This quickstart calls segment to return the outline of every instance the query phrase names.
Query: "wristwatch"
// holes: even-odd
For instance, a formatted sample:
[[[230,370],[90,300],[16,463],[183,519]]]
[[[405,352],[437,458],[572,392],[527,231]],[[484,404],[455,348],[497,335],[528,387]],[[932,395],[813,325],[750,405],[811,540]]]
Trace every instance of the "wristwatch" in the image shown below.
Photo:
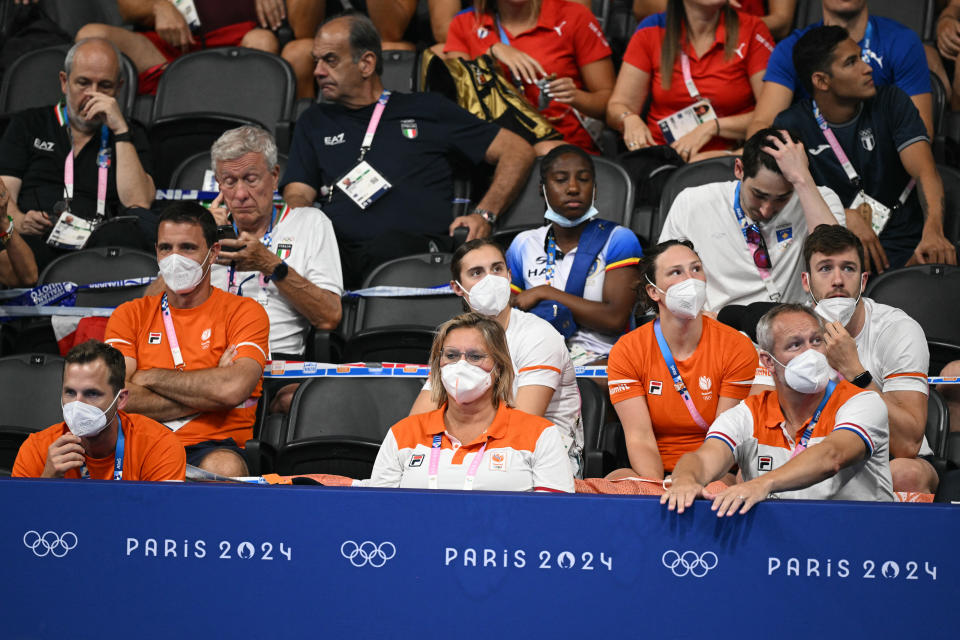
[[[480,208],[476,208],[470,213],[480,215],[486,222],[492,226],[496,223],[497,218],[495,214],[491,211],[486,209]]]
[[[131,144],[133,140],[131,131],[128,130],[120,134],[114,134],[114,143],[125,142],[131,142]]]
[[[281,261],[273,270],[270,276],[270,280],[274,282],[278,282],[283,280],[288,275],[289,269],[287,263]]]
[[[849,382],[860,388],[867,388],[871,383],[873,379],[871,374],[868,370],[864,370],[863,372],[859,374]]]

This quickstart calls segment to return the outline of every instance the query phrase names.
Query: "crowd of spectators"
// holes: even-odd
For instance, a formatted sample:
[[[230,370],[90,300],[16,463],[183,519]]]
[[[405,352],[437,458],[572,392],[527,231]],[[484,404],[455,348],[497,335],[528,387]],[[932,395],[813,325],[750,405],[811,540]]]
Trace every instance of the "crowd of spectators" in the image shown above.
[[[929,354],[923,330],[902,311],[862,297],[869,275],[916,264],[957,265],[957,238],[947,238],[945,189],[934,154],[935,122],[931,71],[945,85],[947,102],[960,40],[960,1],[946,2],[936,22],[936,44],[927,48],[910,28],[869,12],[866,0],[822,0],[822,21],[792,32],[794,0],[634,0],[638,24],[620,60],[588,6],[566,0],[477,0],[470,6],[430,0],[431,44],[449,58],[488,56],[563,138],[531,146],[506,123],[482,120],[438,93],[390,91],[384,84],[384,52],[423,45],[413,26],[416,2],[367,1],[346,14],[327,16],[327,3],[301,0],[118,0],[125,27],[91,23],[80,29],[60,71],[61,101],[12,115],[0,143],[0,283],[29,288],[52,260],[85,248],[121,245],[155,252],[160,272],[144,296],[117,306],[98,341],[78,345],[66,357],[62,394],[65,421],[29,437],[13,471],[22,476],[115,478],[127,455],[122,479],[182,478],[185,463],[226,476],[247,476],[243,447],[251,439],[267,361],[303,359],[310,330],[336,331],[344,315],[341,297],[388,260],[420,253],[452,253],[450,286],[468,312],[439,326],[430,355],[430,377],[406,418],[389,429],[367,485],[569,491],[583,472],[584,432],[574,366],[609,364],[608,393],[624,431],[629,466],[608,477],[664,480],[664,504],[681,512],[717,478],[731,486],[714,498],[718,516],[744,512],[766,496],[890,500],[894,491],[935,493],[939,480],[925,439]],[[135,65],[139,94],[151,94],[172,60],[202,49],[229,46],[255,48],[289,61],[300,97],[311,101],[295,124],[284,164],[274,134],[252,124],[225,131],[209,150],[218,196],[210,202],[157,203],[147,131],[118,102],[123,55]],[[640,237],[612,212],[598,209],[597,155],[615,156],[611,139],[626,157],[666,146],[687,166],[714,158],[733,159],[730,179],[684,189],[673,201],[656,238]],[[508,236],[495,234],[528,180],[538,184],[544,223]],[[454,176],[467,174],[476,188],[473,206],[454,215]],[[297,384],[276,392],[267,411],[288,414]],[[764,317],[746,327],[746,311],[759,303]],[[956,390],[944,392],[956,413]]]

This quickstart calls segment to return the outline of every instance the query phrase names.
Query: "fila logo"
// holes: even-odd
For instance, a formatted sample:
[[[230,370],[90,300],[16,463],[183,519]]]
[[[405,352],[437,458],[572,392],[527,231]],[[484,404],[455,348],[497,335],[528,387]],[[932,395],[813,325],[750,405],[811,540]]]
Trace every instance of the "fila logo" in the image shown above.
[[[709,377],[705,376],[701,376],[699,379],[699,385],[702,391],[709,391],[712,386],[712,381]]]
[[[414,454],[411,458],[408,466],[412,468],[421,466],[424,460],[425,456],[424,454]]]
[[[35,148],[41,151],[50,152],[54,150],[54,141],[42,141],[38,138],[35,138],[33,144]]]
[[[335,136],[324,136],[324,144],[328,146],[338,145],[345,142],[345,133],[341,133]]]
[[[758,456],[758,470],[763,471],[768,471],[772,469],[773,461],[772,456]]]
[[[648,395],[662,395],[662,387],[663,385],[661,381],[651,380],[649,384],[648,391]]]
[[[161,343],[162,338],[162,334],[159,332],[151,332],[148,336],[148,344],[155,345]]]

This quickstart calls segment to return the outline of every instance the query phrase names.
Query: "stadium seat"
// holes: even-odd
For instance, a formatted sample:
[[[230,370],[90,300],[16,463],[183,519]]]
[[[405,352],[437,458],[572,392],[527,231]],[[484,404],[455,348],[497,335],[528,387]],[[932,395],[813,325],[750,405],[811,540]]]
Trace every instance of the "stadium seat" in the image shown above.
[[[586,378],[577,378],[581,402],[581,416],[584,434],[583,473],[584,478],[605,476],[603,455],[600,446],[600,437],[606,416],[606,392],[594,380]]]
[[[415,80],[418,76],[417,72],[419,56],[416,51],[398,50],[385,50],[383,54],[383,73],[380,78],[385,89],[403,93],[412,93],[415,89]]]
[[[283,444],[277,454],[276,471],[283,476],[310,473],[330,473],[360,479],[369,477],[381,442],[393,424],[407,416],[423,384],[423,378],[341,378],[310,378],[298,388],[293,400]]]
[[[347,336],[343,357],[345,362],[364,361],[390,361],[422,364],[427,362],[435,328],[443,322],[463,312],[461,298],[451,295],[415,297],[362,297],[357,304],[353,332]],[[450,254],[432,253],[403,257],[380,265],[368,277],[363,288],[378,286],[431,287],[447,284],[450,280]]]
[[[939,136],[942,132],[945,114],[948,107],[949,97],[945,88],[938,75],[930,71],[930,78],[932,91],[934,136]]]
[[[960,310],[960,267],[945,265],[915,265],[885,272],[868,281],[864,295],[882,303],[900,308],[920,324],[928,340],[960,345],[960,323],[956,322]]]
[[[0,477],[9,475],[20,446],[29,434],[43,429],[62,420],[61,403],[61,394],[63,359],[58,356],[43,354],[25,354],[0,358],[0,406],[4,407],[0,415]]]
[[[674,171],[665,184],[661,197],[658,209],[654,212],[651,224],[650,243],[654,245],[658,242],[664,223],[674,200],[681,191],[687,188],[717,182],[735,180],[734,173],[735,157],[723,157],[704,160],[688,164]]]
[[[176,167],[171,175],[168,185],[170,189],[193,190],[199,190],[203,184],[206,171],[211,170],[211,155],[209,149],[193,155],[187,158]],[[282,176],[287,164],[287,156],[283,154],[278,154],[277,162],[280,168],[280,175]]]
[[[10,65],[0,86],[0,114],[7,114],[30,108],[56,104],[62,96],[58,73],[62,70],[65,56],[71,45],[63,44],[35,50],[23,55]],[[126,117],[132,116],[138,81],[138,76],[132,62],[123,54],[121,60],[121,71],[124,81],[117,93],[117,100]]]
[[[130,278],[155,277],[158,272],[156,255],[132,249],[120,247],[98,247],[67,254],[52,261],[41,273],[38,281],[40,285],[68,281],[78,284],[86,284]],[[143,296],[147,285],[132,287],[78,291],[76,306],[113,307],[133,299]]]
[[[123,23],[116,0],[41,0],[41,5],[49,17],[73,39],[80,28],[89,23],[98,23],[121,27]]]
[[[937,14],[935,0],[870,0],[869,5],[869,15],[881,16],[892,19],[911,29],[924,41],[931,40],[934,33],[934,22]],[[821,0],[798,0],[796,9],[794,27],[800,28],[822,21],[822,9]]]
[[[935,456],[939,458],[945,457],[947,438],[950,432],[948,407],[942,395],[934,389],[930,387],[928,399],[928,409],[925,433],[926,438]]]
[[[960,246],[960,169],[944,165],[938,165],[937,168],[942,180],[944,191],[945,208],[944,213],[944,236],[956,245]]]
[[[224,130],[244,124],[256,124],[274,133],[280,152],[286,152],[289,147],[292,115],[295,96],[295,77],[289,63],[278,56],[249,48],[229,47],[203,50],[185,55],[172,61],[159,82],[151,119],[151,136],[155,157],[155,181],[160,188],[168,184],[173,170],[184,158],[207,149]]]
[[[928,340],[927,343],[930,355],[928,375],[933,376],[938,376],[946,364],[955,361],[960,360],[960,345],[936,340]]]
[[[593,160],[596,168],[597,206],[601,217],[625,226],[629,226],[634,197],[634,187],[626,171],[617,163],[606,158],[593,156]],[[510,207],[499,217],[498,226],[500,230],[520,230],[537,227],[544,224],[543,215],[545,208],[540,182],[540,165],[541,159],[537,159],[532,168],[526,184],[520,194]]]

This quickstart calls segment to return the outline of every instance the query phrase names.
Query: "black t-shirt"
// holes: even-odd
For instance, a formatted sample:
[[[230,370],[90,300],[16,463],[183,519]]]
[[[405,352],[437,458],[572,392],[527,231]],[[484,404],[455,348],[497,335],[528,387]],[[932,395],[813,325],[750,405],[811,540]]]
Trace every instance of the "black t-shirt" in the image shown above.
[[[52,214],[55,203],[64,199],[64,173],[65,161],[70,150],[70,137],[65,127],[58,124],[54,105],[25,110],[14,116],[0,141],[0,176],[11,176],[22,180],[17,203],[21,211],[40,210]],[[74,161],[74,196],[71,211],[83,217],[91,218],[95,217],[98,180],[97,158],[101,139],[99,129],[83,147]],[[111,155],[111,161],[108,171],[106,215],[111,217],[124,210],[116,192],[116,154],[112,132],[108,139]],[[129,128],[141,165],[146,172],[151,173],[149,147],[146,134],[141,126],[131,122]]]
[[[901,193],[911,178],[902,165],[899,153],[908,146],[922,141],[930,144],[926,128],[908,95],[895,86],[878,86],[876,96],[863,102],[857,115],[849,122],[829,125],[860,178],[865,192],[892,209],[897,205]],[[847,208],[858,194],[858,189],[851,183],[816,122],[810,99],[804,99],[777,115],[773,127],[791,129],[798,133],[808,152],[811,173],[817,184],[833,189]],[[920,238],[923,220],[916,187],[903,206],[894,210],[879,238],[885,249],[913,250]]]
[[[373,105],[354,110],[335,104],[312,105],[298,120],[281,188],[292,182],[301,182],[317,190],[323,210],[333,223],[340,243],[358,244],[391,231],[444,235],[452,219],[452,169],[450,158],[452,153],[474,165],[479,164],[500,128],[473,116],[443,96],[427,93],[410,94],[394,93],[390,96],[366,159],[393,187],[363,211],[337,187],[329,203],[319,196],[321,186],[334,184],[358,163],[361,143],[374,109]]]

